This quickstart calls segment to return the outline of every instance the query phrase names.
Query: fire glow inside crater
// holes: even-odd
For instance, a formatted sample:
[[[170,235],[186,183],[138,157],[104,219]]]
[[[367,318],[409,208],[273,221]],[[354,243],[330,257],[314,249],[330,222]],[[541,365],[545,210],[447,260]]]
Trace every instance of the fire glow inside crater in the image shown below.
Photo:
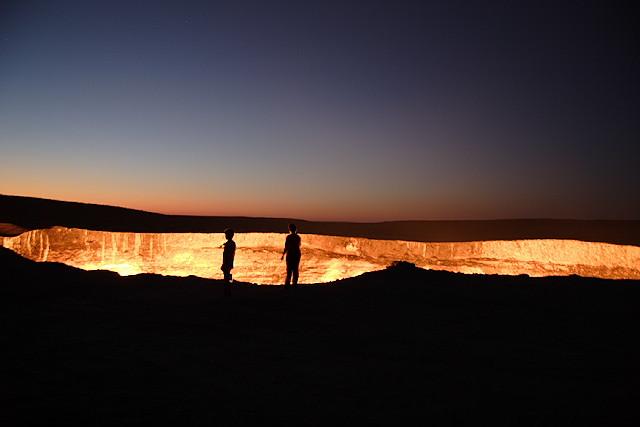
[[[592,277],[620,279],[640,279],[640,247],[627,245],[554,239],[481,241],[441,243],[389,240],[302,234],[302,256],[300,275],[300,283],[325,283],[384,268],[394,261],[407,261],[423,268],[468,273],[542,276],[577,275]],[[14,237],[0,237],[0,244],[31,260],[58,262],[87,270],[101,269],[114,271],[122,275],[145,273],[180,276],[193,275],[208,278],[221,278],[222,244],[226,241],[223,233],[145,233],[96,231],[59,227],[28,231]],[[285,263],[280,260],[286,233],[239,233],[234,237],[237,247],[233,275],[236,280],[261,284],[279,284],[284,280]]]

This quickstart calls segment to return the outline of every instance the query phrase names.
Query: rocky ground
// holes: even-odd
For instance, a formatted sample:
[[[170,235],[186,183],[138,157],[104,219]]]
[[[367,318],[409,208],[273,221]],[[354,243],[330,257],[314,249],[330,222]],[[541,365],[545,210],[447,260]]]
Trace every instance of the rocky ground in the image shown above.
[[[147,275],[123,277],[107,272],[86,272],[58,264],[34,263],[0,248],[3,355],[2,373],[5,405],[3,425],[83,423],[87,425],[116,425],[156,422],[184,425],[277,422],[293,425],[361,422],[385,424],[485,424],[504,421],[516,424],[636,424],[638,420],[638,307],[640,284],[636,281],[610,281],[572,277],[535,279],[524,277],[479,276],[420,270],[404,265],[323,286],[306,285],[286,292],[282,287],[238,284],[229,298],[224,298],[220,281]]]

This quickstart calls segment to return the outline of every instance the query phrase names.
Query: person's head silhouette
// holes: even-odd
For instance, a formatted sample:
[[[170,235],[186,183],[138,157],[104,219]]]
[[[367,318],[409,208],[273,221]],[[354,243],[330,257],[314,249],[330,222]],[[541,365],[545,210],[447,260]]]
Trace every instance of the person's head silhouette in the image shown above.
[[[297,228],[295,224],[291,223],[288,226],[288,228],[290,232],[295,234],[297,230]]]
[[[226,236],[227,240],[231,240],[234,236],[234,230],[230,228],[228,228],[224,230],[225,238]]]

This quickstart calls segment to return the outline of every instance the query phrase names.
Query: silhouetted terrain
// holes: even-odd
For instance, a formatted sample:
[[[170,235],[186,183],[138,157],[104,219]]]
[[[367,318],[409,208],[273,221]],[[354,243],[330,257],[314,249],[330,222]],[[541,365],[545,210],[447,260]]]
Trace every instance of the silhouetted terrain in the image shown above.
[[[286,232],[288,223],[295,222],[302,233],[415,241],[446,242],[488,240],[545,239],[568,239],[609,243],[640,245],[640,221],[610,221],[531,219],[461,221],[398,221],[374,223],[332,222],[318,222],[287,218],[175,216],[152,213],[124,208],[17,196],[0,195],[0,223],[11,223],[27,228],[45,228],[55,225],[96,230],[142,232],[221,232],[227,227],[232,226],[236,232]]]
[[[487,425],[506,420],[513,424],[566,425],[638,423],[637,302],[640,296],[640,282],[575,278],[542,278],[461,275],[400,266],[328,285],[309,285],[287,292],[280,286],[239,285],[231,298],[223,298],[221,281],[148,275],[121,277],[109,272],[83,272],[60,264],[34,263],[0,247],[3,355],[2,374],[6,405],[1,417],[17,417],[24,423],[109,425],[159,423],[172,425],[280,422],[284,425],[372,422],[390,425],[462,424]]]

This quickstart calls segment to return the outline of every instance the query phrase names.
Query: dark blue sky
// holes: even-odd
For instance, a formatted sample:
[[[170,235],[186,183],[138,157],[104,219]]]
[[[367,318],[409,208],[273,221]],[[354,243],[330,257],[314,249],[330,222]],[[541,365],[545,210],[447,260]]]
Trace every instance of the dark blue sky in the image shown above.
[[[633,12],[602,2],[508,2],[296,1],[169,2],[15,1],[0,5],[0,192],[121,205],[171,213],[220,214],[362,220],[519,217],[640,218],[639,167],[640,103],[638,41]]]

